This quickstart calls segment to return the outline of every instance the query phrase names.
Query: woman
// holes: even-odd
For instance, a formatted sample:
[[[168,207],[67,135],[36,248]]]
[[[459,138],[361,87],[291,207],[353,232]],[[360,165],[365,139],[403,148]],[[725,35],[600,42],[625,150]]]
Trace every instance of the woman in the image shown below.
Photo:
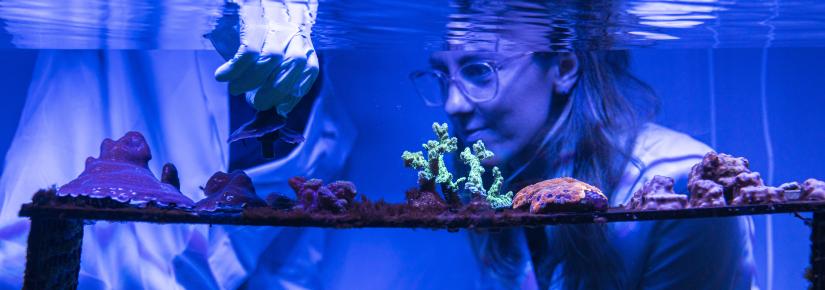
[[[655,175],[671,176],[677,181],[676,191],[685,193],[688,170],[711,148],[685,135],[649,122],[655,112],[655,98],[650,88],[629,73],[627,51],[533,52],[492,52],[464,47],[453,51],[435,53],[431,58],[432,71],[415,74],[414,78],[419,94],[431,105],[443,105],[461,142],[468,144],[481,139],[497,156],[485,164],[501,166],[510,189],[516,190],[532,183],[556,177],[570,176],[600,187],[608,196],[611,206],[618,206],[628,201],[632,193]],[[480,287],[487,288],[520,288],[531,271],[541,289],[744,289],[751,287],[753,271],[749,219],[745,217],[695,220],[615,223],[604,225],[558,226],[537,230],[513,229],[497,233],[477,233],[470,236],[483,273]]]

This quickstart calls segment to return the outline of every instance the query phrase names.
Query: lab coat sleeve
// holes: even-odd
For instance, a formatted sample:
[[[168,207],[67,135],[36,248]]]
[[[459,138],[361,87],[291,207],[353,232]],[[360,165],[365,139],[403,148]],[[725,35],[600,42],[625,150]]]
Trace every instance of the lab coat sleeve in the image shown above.
[[[53,68],[53,58],[61,54],[44,51],[39,55],[33,79],[19,125],[10,147],[6,154],[5,167],[0,183],[0,289],[21,288],[25,260],[27,239],[30,223],[28,219],[18,217],[17,214],[22,204],[28,202],[37,190],[69,181],[83,169],[83,158],[91,155],[100,144],[93,144],[103,138],[102,129],[79,126],[76,122],[61,122],[62,117],[56,112],[69,112],[90,118],[99,117],[103,115],[94,109],[101,107],[94,100],[78,97],[76,102],[66,103],[54,102],[47,96],[59,94],[54,88],[61,86],[71,87],[78,83],[98,83],[97,66],[83,57],[97,57],[91,52],[75,58],[63,60],[67,65],[73,67],[73,75],[51,75],[57,70]],[[72,132],[91,134],[101,132],[86,138],[70,138]],[[97,91],[97,87],[89,87],[86,91]],[[87,125],[102,125],[104,124],[91,122]]]
[[[752,221],[750,217],[732,217],[724,218],[652,221],[651,231],[645,240],[646,258],[639,289],[750,289],[754,271],[752,251]],[[686,135],[672,131],[657,125],[649,125],[645,137],[641,139],[637,154],[640,158],[644,166],[631,190],[626,191],[622,200],[628,200],[630,194],[656,175],[668,176],[674,178],[674,191],[678,193],[687,193],[688,172],[693,165],[701,161],[702,156],[712,149]]]
[[[652,245],[647,267],[642,280],[644,285],[639,289],[750,289],[753,270],[749,263],[743,263],[743,256],[747,257],[750,246],[747,229],[748,222],[746,217],[732,217],[689,220],[676,220],[659,222],[652,234],[658,238],[653,240],[656,244]],[[700,266],[708,264],[712,264],[712,267]]]
[[[221,278],[222,273],[215,273],[223,288],[233,288],[237,285],[243,285],[247,289],[318,289],[323,282],[318,273],[319,263],[322,261],[326,230],[315,228],[243,227],[225,226],[221,228],[227,233],[223,247],[231,247],[231,250],[216,250],[210,258],[213,270],[218,269],[229,260],[237,260],[243,269],[244,274],[240,276]],[[298,145],[291,153],[282,159],[244,170],[253,180],[257,192],[263,197],[270,193],[288,194],[292,191],[288,186],[288,178],[297,175],[309,176],[330,182],[339,178],[357,137],[357,131],[338,97],[332,94],[331,84],[326,83],[313,108],[304,133],[306,140]]]
[[[640,287],[640,289],[750,289],[753,275],[751,219],[747,217],[730,217],[726,218],[714,218],[658,221],[654,226],[647,241],[649,252]],[[684,180],[676,185],[686,184]],[[713,265],[712,267],[696,265]]]

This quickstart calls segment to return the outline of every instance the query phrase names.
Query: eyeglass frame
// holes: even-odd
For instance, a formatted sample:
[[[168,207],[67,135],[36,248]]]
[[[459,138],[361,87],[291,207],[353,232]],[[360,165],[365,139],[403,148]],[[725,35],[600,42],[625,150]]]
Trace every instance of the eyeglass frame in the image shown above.
[[[481,103],[490,101],[497,98],[500,85],[499,72],[505,65],[517,59],[527,56],[535,54],[535,51],[529,51],[508,57],[496,62],[490,61],[472,62],[461,65],[458,69],[453,71],[448,74],[436,69],[422,70],[417,70],[410,73],[409,77],[419,97],[423,99],[426,105],[430,107],[434,107],[443,106],[445,101],[444,97],[448,94],[450,86],[454,84],[459,88],[464,97],[475,103]],[[482,100],[477,100],[470,94],[461,80],[457,79],[456,74],[463,70],[467,65],[482,64],[489,66],[494,72],[496,80],[496,84],[495,91],[490,99]],[[441,104],[431,104],[421,92],[416,83],[415,79],[429,73],[433,73],[440,79],[446,81],[446,91],[441,93]]]

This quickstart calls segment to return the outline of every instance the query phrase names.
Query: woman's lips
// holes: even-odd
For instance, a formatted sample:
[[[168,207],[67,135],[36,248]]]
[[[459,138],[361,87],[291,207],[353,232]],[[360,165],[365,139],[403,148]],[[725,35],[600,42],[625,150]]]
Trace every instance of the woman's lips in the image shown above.
[[[473,143],[477,141],[477,140],[481,140],[486,134],[485,133],[486,130],[482,129],[477,129],[473,130],[468,130],[466,133],[466,137],[467,135],[466,141],[468,141],[468,143]]]

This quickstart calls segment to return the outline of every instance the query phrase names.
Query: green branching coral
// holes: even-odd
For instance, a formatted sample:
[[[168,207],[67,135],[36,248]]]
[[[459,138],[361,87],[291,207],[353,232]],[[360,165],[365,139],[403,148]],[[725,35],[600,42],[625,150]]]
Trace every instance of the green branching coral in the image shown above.
[[[405,166],[415,169],[419,169],[418,175],[420,180],[432,180],[432,175],[429,169],[427,160],[424,157],[421,151],[414,152],[410,152],[405,150],[402,154],[402,158],[405,162]]]
[[[480,162],[486,159],[494,157],[494,153],[488,150],[482,141],[478,141],[469,148],[465,148],[460,155],[463,162],[470,167],[468,176],[453,180],[453,175],[448,171],[444,159],[444,155],[457,150],[457,138],[449,137],[447,124],[434,123],[432,127],[438,140],[431,140],[422,145],[427,152],[426,159],[421,151],[412,152],[404,151],[402,155],[405,166],[419,170],[418,174],[420,190],[425,191],[435,192],[435,185],[440,184],[446,201],[452,205],[457,205],[461,202],[458,197],[459,184],[466,181],[465,188],[471,193],[473,198],[480,197],[485,198],[493,208],[510,207],[512,203],[513,191],[501,195],[503,178],[498,167],[492,168],[493,182],[488,190],[484,188],[482,176],[486,171]]]
[[[493,182],[489,189],[484,188],[482,176],[486,171],[480,162],[486,159],[490,158],[494,156],[493,152],[489,151],[481,140],[472,145],[472,151],[469,147],[464,149],[460,156],[463,162],[470,167],[469,173],[464,187],[471,192],[473,198],[482,197],[486,199],[490,204],[494,208],[510,207],[512,203],[513,192],[511,191],[506,194],[500,194],[501,190],[503,178],[499,169],[497,166],[492,168]]]
[[[487,150],[483,142],[479,139],[472,147],[472,151],[470,147],[465,148],[460,155],[461,160],[470,167],[467,180],[464,187],[471,192],[473,198],[486,195],[486,191],[483,186],[482,176],[486,171],[484,167],[482,166],[481,161],[490,158],[494,155],[491,151]]]
[[[500,194],[503,181],[503,178],[500,171],[498,167],[493,167],[492,172],[494,180],[490,188],[487,193],[486,198],[487,200],[493,208],[508,208],[512,206],[512,202],[514,194],[512,191],[509,191],[505,194]]]
[[[427,158],[425,159],[421,151],[412,152],[404,151],[402,157],[406,166],[419,170],[419,184],[422,190],[426,190],[435,192],[435,184],[441,184],[443,194],[448,203],[455,205],[459,202],[457,192],[459,188],[459,183],[463,182],[466,178],[460,178],[454,181],[453,176],[447,168],[444,159],[444,155],[457,150],[457,139],[449,136],[447,123],[442,124],[434,123],[431,127],[439,140],[431,140],[422,145],[427,152]]]

